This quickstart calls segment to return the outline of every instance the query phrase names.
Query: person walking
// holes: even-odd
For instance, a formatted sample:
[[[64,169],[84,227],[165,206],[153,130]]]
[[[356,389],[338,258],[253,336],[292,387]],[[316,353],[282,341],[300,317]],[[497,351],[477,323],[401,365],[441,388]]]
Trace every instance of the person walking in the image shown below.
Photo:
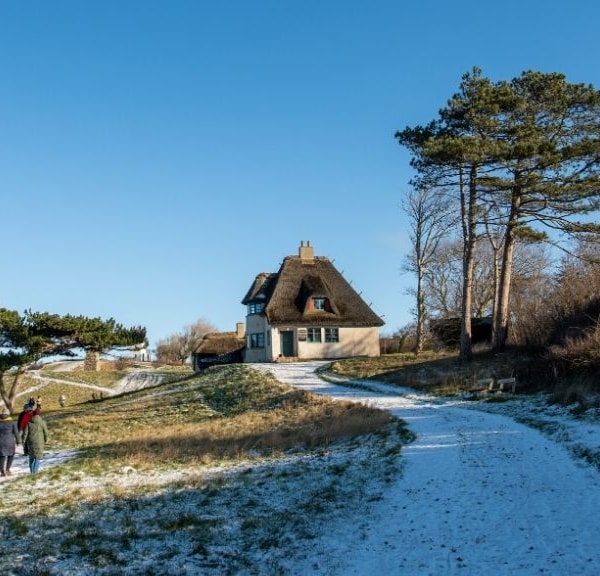
[[[4,411],[0,415],[0,477],[11,476],[11,468],[16,450],[16,445],[19,443],[20,437],[16,421],[12,419],[8,412]]]
[[[17,423],[19,431],[22,435],[33,415],[33,412],[36,407],[35,399],[31,396],[24,406],[18,417]]]
[[[39,406],[33,411],[33,416],[25,429],[23,436],[23,442],[24,450],[28,454],[29,460],[29,469],[32,474],[37,473],[40,465],[40,461],[43,457],[44,451],[48,436],[47,426],[41,415],[41,409]]]

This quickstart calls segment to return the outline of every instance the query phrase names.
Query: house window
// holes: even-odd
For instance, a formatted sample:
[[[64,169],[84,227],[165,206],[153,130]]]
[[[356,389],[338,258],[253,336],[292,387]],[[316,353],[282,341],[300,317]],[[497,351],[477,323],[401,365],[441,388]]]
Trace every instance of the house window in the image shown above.
[[[321,334],[321,328],[307,328],[307,341],[310,342],[320,342],[322,341]]]
[[[256,314],[260,314],[264,309],[264,303],[253,302],[248,304],[247,309],[248,315]]]
[[[339,329],[337,328],[325,328],[325,342],[339,342]]]
[[[252,349],[253,348],[265,348],[265,340],[264,333],[253,333],[248,335],[248,347]]]
[[[326,309],[326,299],[323,297],[314,297],[313,300],[313,310],[325,311]]]

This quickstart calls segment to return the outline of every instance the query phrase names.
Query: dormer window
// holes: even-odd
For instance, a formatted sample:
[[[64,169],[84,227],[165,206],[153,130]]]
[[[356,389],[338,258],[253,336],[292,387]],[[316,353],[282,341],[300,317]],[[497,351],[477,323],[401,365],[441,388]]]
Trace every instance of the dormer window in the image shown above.
[[[264,308],[264,303],[252,302],[247,305],[247,311],[248,315],[259,314],[263,312]]]
[[[312,301],[313,303],[313,310],[324,311],[326,310],[326,298],[322,297],[313,297]]]

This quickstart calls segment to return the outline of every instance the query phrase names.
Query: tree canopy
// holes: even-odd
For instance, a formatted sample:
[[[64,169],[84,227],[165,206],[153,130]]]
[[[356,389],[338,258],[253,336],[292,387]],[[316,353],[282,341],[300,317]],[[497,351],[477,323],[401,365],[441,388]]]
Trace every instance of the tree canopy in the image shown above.
[[[411,164],[417,172],[412,184],[417,187],[438,188],[455,191],[457,212],[461,214],[464,246],[463,269],[463,327],[467,332],[461,340],[461,352],[466,357],[470,356],[468,327],[471,314],[470,292],[473,288],[474,251],[483,230],[494,229],[499,241],[500,262],[494,309],[494,345],[501,348],[506,342],[509,316],[509,300],[515,244],[521,239],[558,243],[561,237],[600,234],[600,227],[593,217],[600,205],[600,92],[590,85],[568,83],[562,74],[527,71],[510,81],[493,82],[482,75],[481,70],[476,68],[463,76],[459,92],[451,97],[436,119],[425,126],[408,127],[396,133],[397,142],[409,149],[413,156]]]
[[[75,356],[78,350],[100,352],[119,348],[123,349],[140,345],[146,343],[146,329],[140,326],[127,328],[112,319],[105,320],[80,316],[64,315],[27,311],[22,314],[16,311],[0,307],[0,396],[11,412],[19,389],[22,375],[30,365],[46,357],[65,356]],[[12,383],[8,384],[6,374],[12,370],[16,371]]]

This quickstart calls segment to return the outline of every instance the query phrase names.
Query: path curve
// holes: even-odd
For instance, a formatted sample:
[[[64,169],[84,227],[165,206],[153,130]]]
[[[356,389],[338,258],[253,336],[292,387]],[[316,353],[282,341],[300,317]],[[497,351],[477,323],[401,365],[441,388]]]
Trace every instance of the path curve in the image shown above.
[[[372,392],[323,382],[314,371],[321,363],[256,365],[271,371],[279,380],[320,394],[359,401],[388,410],[405,421],[418,439],[403,449],[404,473],[390,485],[382,501],[376,504],[363,538],[344,533],[344,526],[328,536],[320,560],[324,573],[354,575],[386,574],[391,575],[459,575],[529,576],[538,574],[596,576],[600,571],[600,550],[597,539],[600,529],[600,478],[596,470],[569,455],[565,448],[547,439],[540,433],[506,417],[468,409],[414,394],[398,395],[398,390],[386,385],[372,385]]]

